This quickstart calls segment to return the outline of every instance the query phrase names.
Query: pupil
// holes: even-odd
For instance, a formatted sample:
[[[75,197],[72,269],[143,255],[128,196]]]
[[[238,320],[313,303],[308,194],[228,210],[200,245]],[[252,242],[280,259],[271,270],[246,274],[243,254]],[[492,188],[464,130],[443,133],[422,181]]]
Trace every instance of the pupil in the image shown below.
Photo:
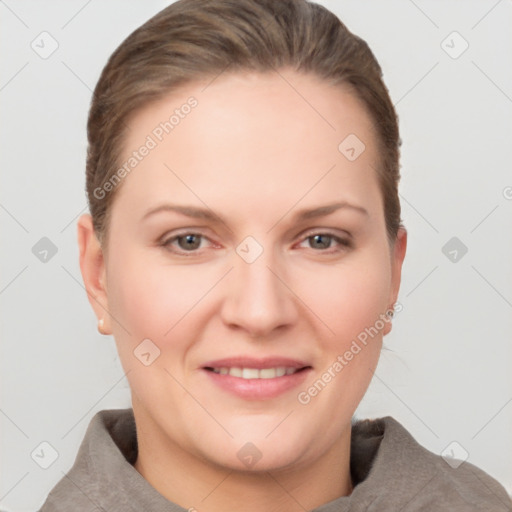
[[[319,239],[320,245],[318,246],[317,244],[317,247],[324,248],[328,248],[330,239],[330,237],[329,235],[325,236],[321,235],[314,235],[313,238],[315,240],[315,244]],[[321,240],[323,239],[324,241]]]
[[[198,241],[199,239],[200,238],[195,235],[186,235],[188,236],[180,237],[180,241],[185,240],[185,243],[183,248],[188,249],[194,249],[198,247],[200,245]],[[194,243],[194,239],[196,239],[195,241]]]

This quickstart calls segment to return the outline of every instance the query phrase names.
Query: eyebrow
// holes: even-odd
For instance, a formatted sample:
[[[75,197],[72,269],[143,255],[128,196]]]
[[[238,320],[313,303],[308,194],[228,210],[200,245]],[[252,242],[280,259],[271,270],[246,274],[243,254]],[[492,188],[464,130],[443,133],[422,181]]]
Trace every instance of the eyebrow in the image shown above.
[[[211,210],[206,208],[201,208],[193,206],[172,204],[166,203],[150,209],[142,216],[142,221],[155,214],[163,212],[175,212],[192,218],[208,220],[215,222],[221,222],[226,224],[225,220],[220,216],[216,214]],[[298,222],[310,219],[329,215],[340,209],[349,209],[369,217],[368,211],[364,207],[343,201],[326,205],[297,211],[293,217],[293,222]]]

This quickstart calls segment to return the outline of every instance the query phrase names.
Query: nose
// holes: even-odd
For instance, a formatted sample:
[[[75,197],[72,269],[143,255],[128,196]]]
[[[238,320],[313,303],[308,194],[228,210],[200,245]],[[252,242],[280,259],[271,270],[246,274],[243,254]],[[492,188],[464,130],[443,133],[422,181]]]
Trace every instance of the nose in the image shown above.
[[[286,278],[286,273],[283,268],[272,255],[272,251],[264,250],[262,254],[254,261],[250,263],[234,253],[234,268],[229,274],[226,294],[222,307],[221,315],[224,322],[231,329],[243,330],[252,338],[271,337],[275,331],[281,331],[290,326],[297,320],[298,314],[296,298]]]

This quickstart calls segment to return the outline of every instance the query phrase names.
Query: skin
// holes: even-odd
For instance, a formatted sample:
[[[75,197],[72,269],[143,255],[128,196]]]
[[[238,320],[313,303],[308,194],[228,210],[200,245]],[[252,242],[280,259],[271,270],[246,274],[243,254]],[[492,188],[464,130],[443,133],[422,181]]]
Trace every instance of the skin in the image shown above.
[[[160,122],[193,95],[199,103],[123,180],[113,203],[108,246],[100,247],[88,213],[77,222],[81,270],[91,304],[98,318],[104,318],[103,333],[113,334],[130,385],[140,450],[135,468],[166,498],[186,508],[213,512],[243,506],[245,511],[309,510],[352,492],[349,466],[351,417],[366,391],[378,361],[384,335],[392,329],[390,321],[308,404],[301,404],[296,396],[317,381],[366,327],[370,327],[397,299],[408,234],[401,228],[393,246],[387,240],[382,198],[375,169],[379,161],[374,125],[359,100],[343,88],[330,86],[317,78],[287,69],[276,73],[223,74],[205,89],[206,83],[193,83],[142,109],[131,118],[123,156],[128,158]],[[256,357],[281,356],[304,360],[314,368],[304,384],[270,400],[241,399],[212,384],[201,367],[206,361],[237,355]],[[147,210],[164,202],[208,208],[225,219],[225,224],[164,211],[141,221]],[[365,207],[367,216],[347,207],[325,216],[298,222],[293,218],[296,211],[341,201]],[[351,162],[337,149],[341,141],[353,132],[367,147],[357,159]],[[192,256],[186,257],[186,244],[174,240],[165,248],[158,243],[184,231],[204,235]],[[147,367],[132,353],[146,337],[159,347],[160,356]],[[263,247],[263,254],[249,264],[234,250],[249,235]],[[252,442],[263,456],[249,469],[236,455],[247,442]],[[327,232],[343,238],[352,237],[352,248],[327,240],[325,249],[309,235]]]

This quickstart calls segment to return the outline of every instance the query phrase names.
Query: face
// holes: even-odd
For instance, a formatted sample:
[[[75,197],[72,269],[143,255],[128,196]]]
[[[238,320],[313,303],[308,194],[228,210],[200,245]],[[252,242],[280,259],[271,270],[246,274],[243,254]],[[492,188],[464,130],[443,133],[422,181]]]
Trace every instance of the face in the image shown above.
[[[351,418],[368,386],[379,357],[383,336],[391,327],[385,313],[396,300],[405,245],[404,232],[393,247],[388,244],[382,199],[375,170],[379,162],[375,129],[361,103],[347,91],[286,69],[279,73],[222,75],[207,86],[208,82],[193,84],[139,111],[130,119],[122,163],[132,160],[122,178],[111,212],[110,233],[102,270],[104,310],[92,304],[113,335],[130,385],[139,434],[158,439],[164,449],[177,450],[222,467],[248,469],[246,455],[259,457],[258,470],[305,466],[337,446],[350,425]]]

